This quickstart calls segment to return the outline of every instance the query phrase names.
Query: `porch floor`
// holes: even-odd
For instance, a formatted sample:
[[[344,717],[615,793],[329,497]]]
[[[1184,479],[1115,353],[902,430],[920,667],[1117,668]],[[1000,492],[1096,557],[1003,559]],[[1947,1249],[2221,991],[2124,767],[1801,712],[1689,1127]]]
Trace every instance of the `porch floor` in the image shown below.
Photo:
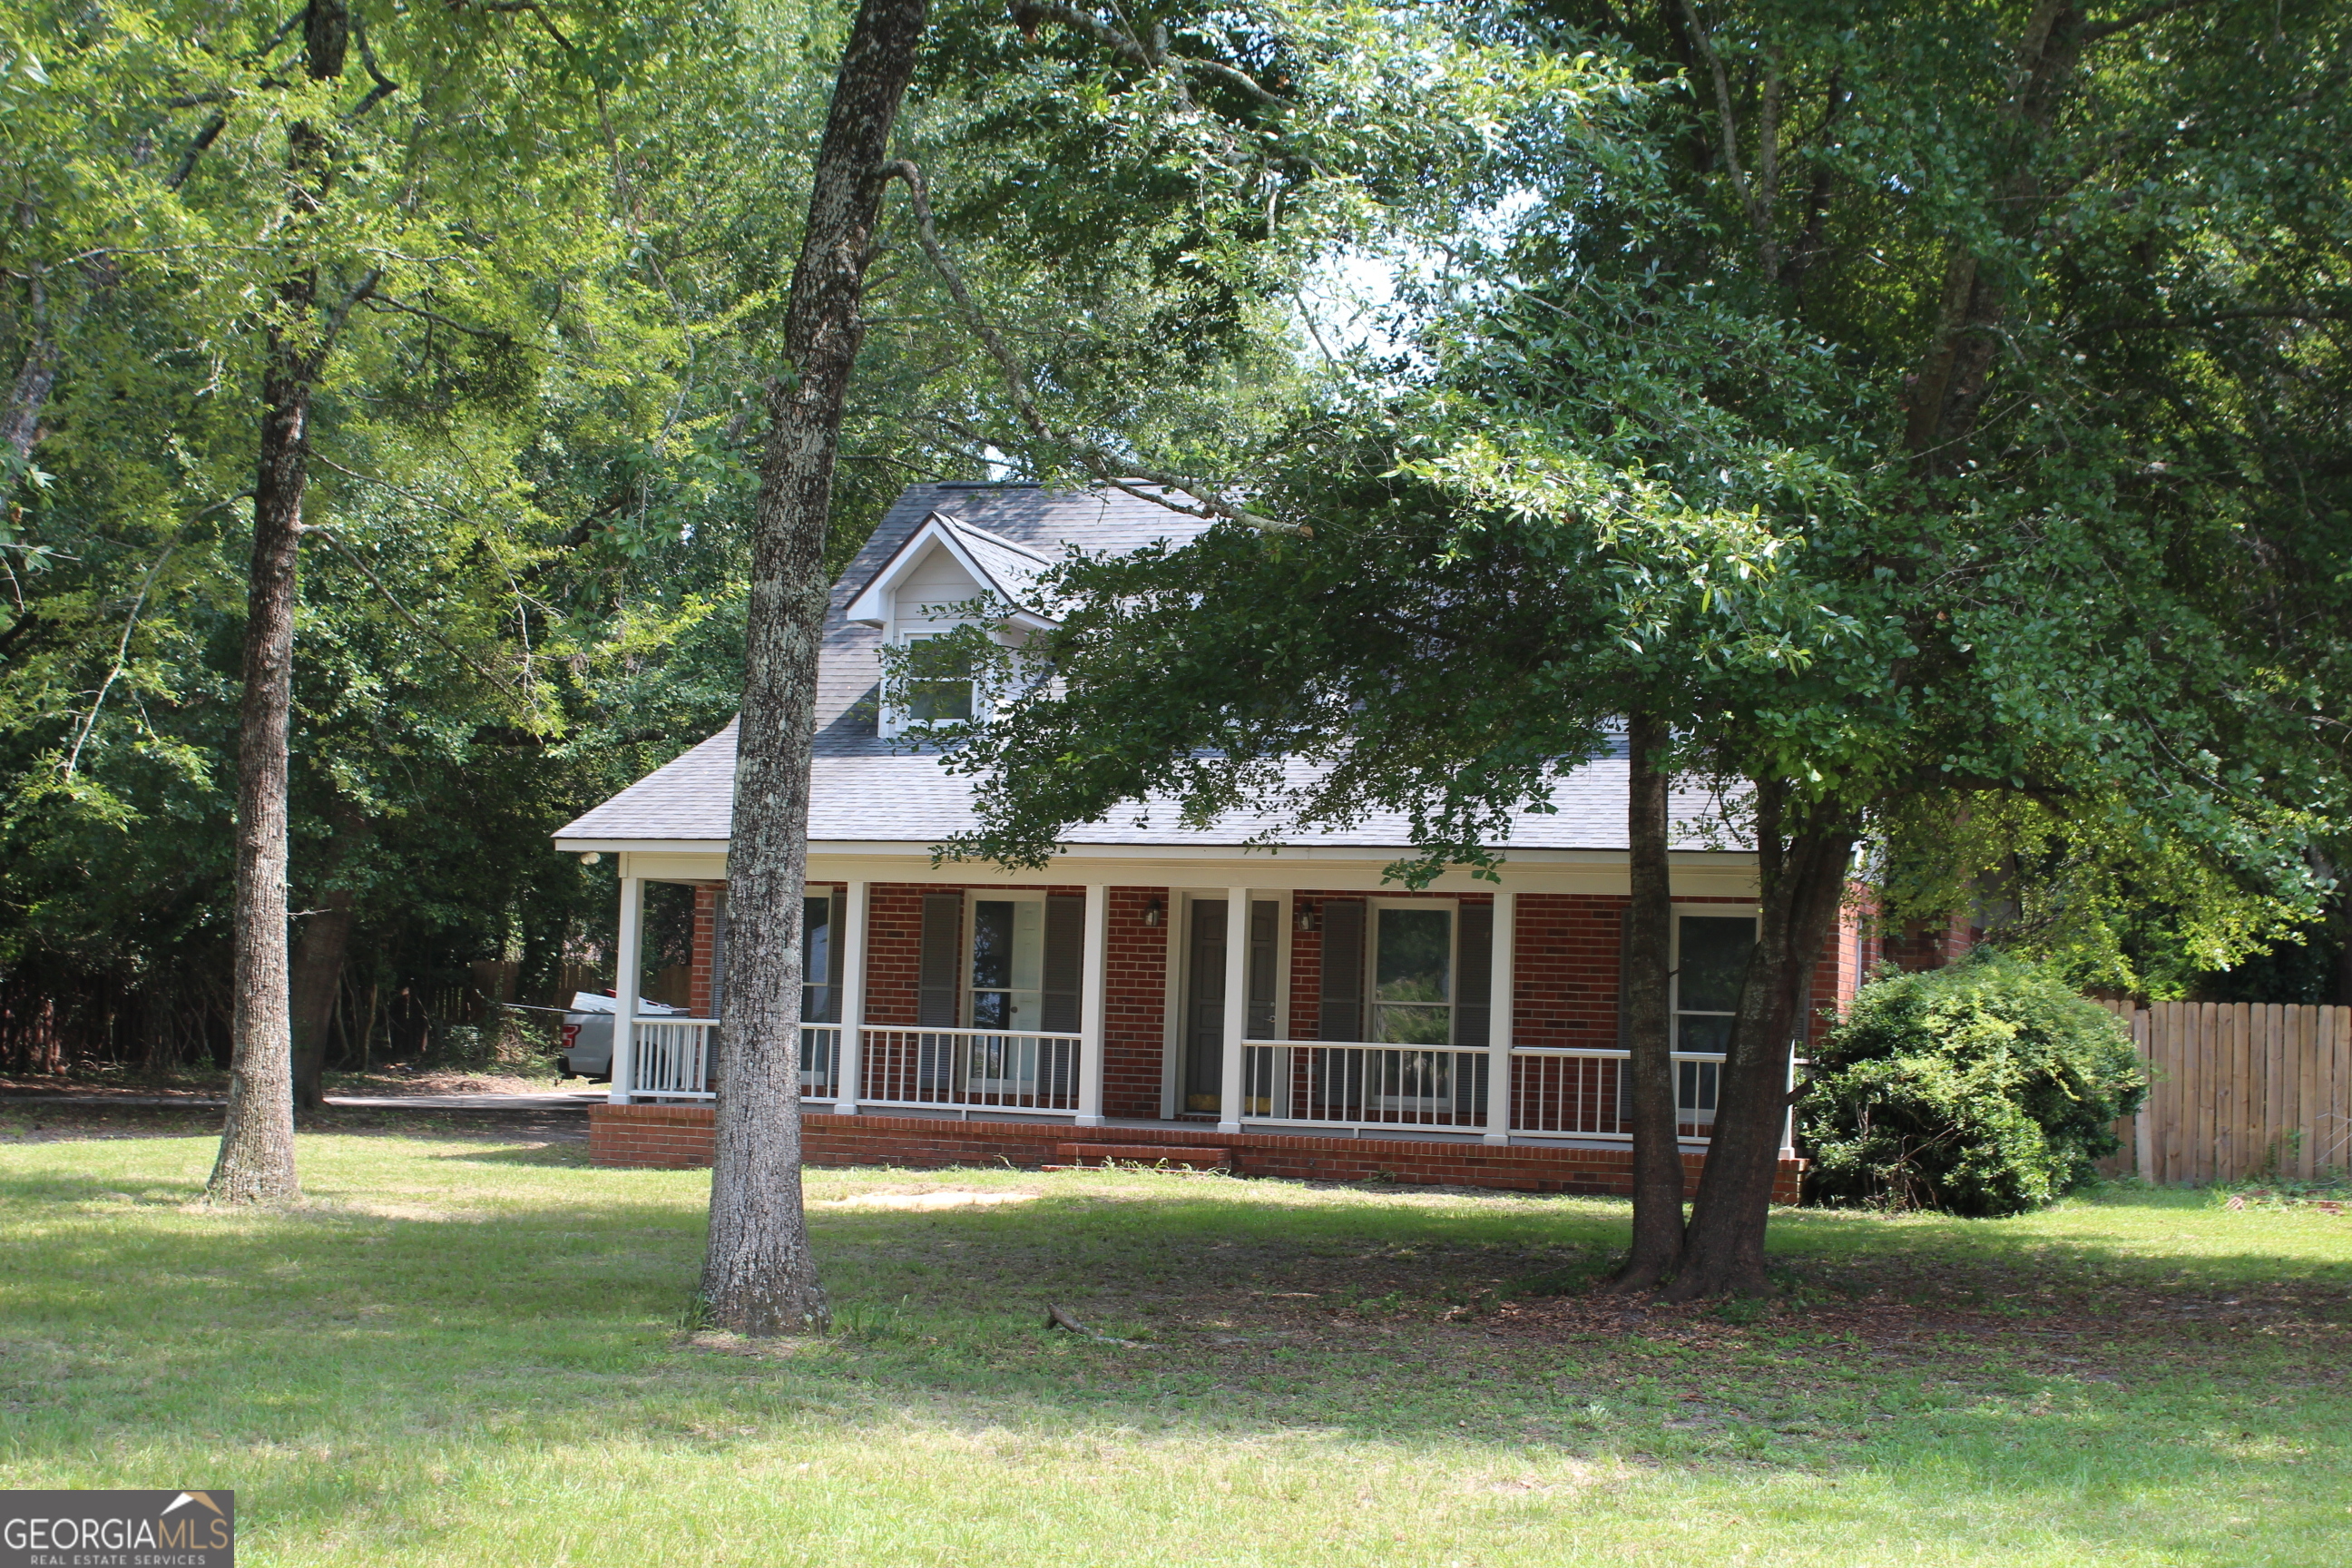
[[[1226,1150],[1233,1174],[1328,1181],[1462,1185],[1533,1192],[1622,1195],[1631,1192],[1631,1151],[1624,1144],[1519,1138],[1507,1144],[1486,1144],[1475,1134],[1402,1128],[1360,1133],[1349,1129],[1220,1132],[1213,1122],[1115,1120],[1081,1127],[1068,1121],[984,1112],[967,1117],[803,1112],[803,1160],[808,1165],[937,1168],[959,1165],[1037,1167],[1072,1163],[1070,1146],[1088,1144]],[[605,1104],[591,1107],[591,1162],[604,1166],[707,1167],[712,1159],[714,1111],[706,1104]],[[1775,1184],[1775,1202],[1795,1204],[1807,1161],[1783,1157]],[[1703,1149],[1684,1149],[1686,1191],[1694,1192],[1706,1158]]]

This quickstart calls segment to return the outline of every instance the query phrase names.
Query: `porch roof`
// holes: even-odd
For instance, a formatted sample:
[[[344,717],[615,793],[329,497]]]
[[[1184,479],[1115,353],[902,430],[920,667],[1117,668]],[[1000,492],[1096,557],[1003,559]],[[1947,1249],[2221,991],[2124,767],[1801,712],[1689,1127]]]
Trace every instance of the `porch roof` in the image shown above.
[[[813,760],[809,830],[812,846],[900,844],[924,848],[976,826],[971,778],[948,773],[935,754],[847,755],[820,752]],[[731,721],[723,731],[559,830],[557,847],[567,849],[658,844],[719,845],[730,839],[736,731]],[[1627,763],[1613,756],[1586,763],[1555,786],[1553,814],[1522,814],[1513,819],[1504,848],[1622,852],[1626,847]],[[1182,826],[1171,807],[1122,806],[1108,821],[1074,826],[1065,837],[1072,845],[1150,848],[1242,847],[1265,841],[1273,819],[1239,814],[1202,828]],[[1286,847],[1363,849],[1393,856],[1412,847],[1409,823],[1400,815],[1381,813],[1351,826],[1284,837]],[[1672,804],[1675,819],[1675,849],[1747,851],[1725,827],[1716,800],[1702,792],[1677,792]]]

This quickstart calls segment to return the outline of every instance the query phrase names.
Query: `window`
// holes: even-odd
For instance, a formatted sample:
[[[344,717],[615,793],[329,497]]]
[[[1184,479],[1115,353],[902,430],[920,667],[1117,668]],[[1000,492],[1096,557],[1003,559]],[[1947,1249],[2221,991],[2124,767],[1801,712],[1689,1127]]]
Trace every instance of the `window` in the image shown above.
[[[975,715],[974,679],[970,651],[952,643],[942,643],[942,632],[906,633],[903,641],[907,653],[903,724],[908,726],[971,721]]]
[[[840,1021],[838,987],[833,984],[833,898],[828,894],[804,896],[803,905],[802,1020],[806,1023],[831,1023]]]
[[[1411,907],[1378,906],[1374,910],[1371,1041],[1379,1043],[1444,1047],[1453,1043],[1454,991],[1454,910],[1449,906],[1425,904]]]
[[[969,1009],[970,1027],[1024,1032],[1044,1030],[1044,973],[1045,952],[1045,900],[1034,899],[975,899],[971,904]]]
[[[1675,1049],[1681,1052],[1719,1054],[1727,1050],[1755,936],[1755,918],[1751,915],[1681,914],[1677,915],[1675,992]],[[1711,1110],[1711,1086],[1706,1095]]]

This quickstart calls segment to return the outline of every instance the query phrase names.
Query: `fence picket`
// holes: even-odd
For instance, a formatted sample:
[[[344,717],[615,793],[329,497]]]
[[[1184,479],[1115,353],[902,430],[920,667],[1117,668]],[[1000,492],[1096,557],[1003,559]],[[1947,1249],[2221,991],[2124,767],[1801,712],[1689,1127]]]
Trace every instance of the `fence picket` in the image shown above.
[[[2160,1183],[2241,1181],[2273,1168],[2283,1176],[2310,1179],[2352,1166],[2352,1007],[2248,1004],[2159,1003],[2146,1008],[2114,1007],[2126,1022],[2150,1079],[2149,1093],[2137,1120],[2116,1124],[2126,1147],[2101,1168]]]

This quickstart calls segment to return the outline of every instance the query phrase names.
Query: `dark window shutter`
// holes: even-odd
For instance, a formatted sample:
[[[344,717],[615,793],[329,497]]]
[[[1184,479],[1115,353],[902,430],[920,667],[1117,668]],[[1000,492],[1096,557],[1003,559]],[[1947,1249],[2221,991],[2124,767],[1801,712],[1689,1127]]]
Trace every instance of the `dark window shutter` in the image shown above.
[[[727,893],[721,889],[715,895],[713,918],[709,1016],[719,1018],[723,1016],[723,1003],[727,967],[729,926]]]
[[[1225,1002],[1225,900],[1197,899],[1189,901],[1190,954],[1183,1060],[1183,1104],[1188,1111],[1215,1111],[1221,1110],[1223,1012]]]
[[[1084,897],[1049,896],[1045,901],[1042,973],[1041,1019],[1045,1033],[1073,1034],[1079,1032],[1083,990]]]
[[[919,963],[918,1024],[923,1026],[950,1028],[959,1026],[960,1010],[959,964],[961,960],[964,899],[961,893],[926,894],[923,900]]]
[[[1462,1049],[1485,1048],[1490,1042],[1494,912],[1492,905],[1464,905],[1458,910],[1454,1046]]]
[[[1352,1042],[1363,1039],[1364,957],[1367,905],[1356,900],[1326,900],[1322,906],[1322,958],[1318,1037],[1326,1041]]]
[[[1255,1039],[1275,1039],[1282,1037],[1276,1023],[1281,904],[1272,900],[1252,900],[1250,918],[1245,1037]]]

